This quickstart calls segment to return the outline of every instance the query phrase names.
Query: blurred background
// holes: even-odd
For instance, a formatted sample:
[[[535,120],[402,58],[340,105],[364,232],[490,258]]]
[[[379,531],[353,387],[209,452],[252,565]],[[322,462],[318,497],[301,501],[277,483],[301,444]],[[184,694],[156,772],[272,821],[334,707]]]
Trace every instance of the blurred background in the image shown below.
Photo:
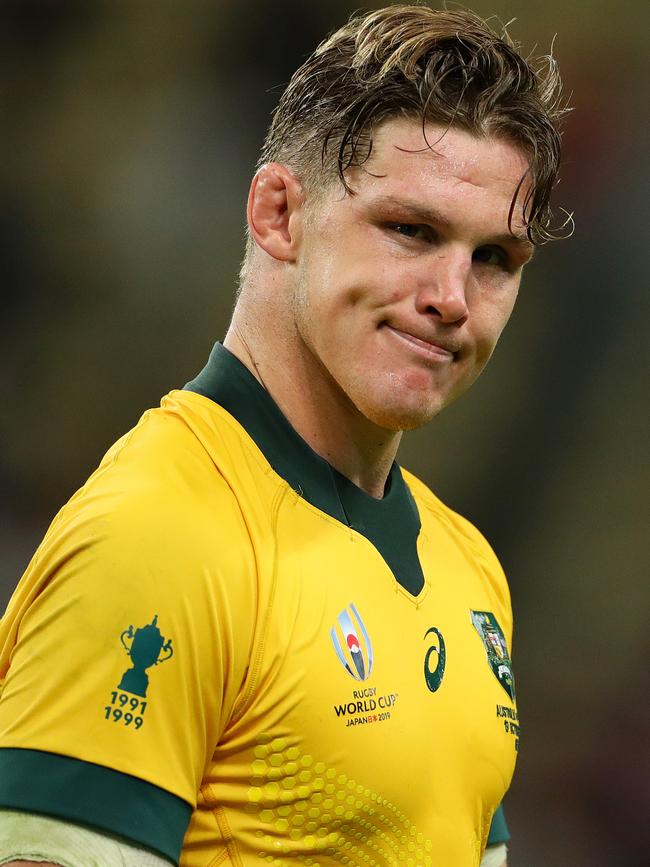
[[[476,0],[471,7],[483,15],[497,14],[528,52],[547,53],[552,39],[575,110],[566,123],[564,168],[555,203],[575,213],[575,237],[546,246],[528,272],[516,311],[488,370],[470,394],[428,427],[406,438],[400,461],[425,479],[447,503],[472,519],[491,540],[510,578],[516,618],[514,651],[523,734],[517,775],[507,802],[513,867],[645,867],[650,861],[650,754],[647,713],[650,600],[647,563],[647,387],[650,304],[642,227],[647,191],[647,5],[638,0],[527,3],[522,0]],[[246,193],[270,113],[291,73],[327,32],[341,24],[355,7],[344,0],[132,2],[88,0],[2,0],[0,7],[0,272],[2,303],[0,358],[0,602],[4,605],[55,511],[85,479],[109,445],[170,389],[181,386],[198,371],[227,326],[241,257]]]

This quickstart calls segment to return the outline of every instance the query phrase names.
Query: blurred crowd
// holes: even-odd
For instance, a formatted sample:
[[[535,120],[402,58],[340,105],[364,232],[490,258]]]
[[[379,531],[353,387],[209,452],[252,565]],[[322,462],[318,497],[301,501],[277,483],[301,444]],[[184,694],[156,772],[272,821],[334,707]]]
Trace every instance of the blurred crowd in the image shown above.
[[[647,197],[647,87],[643,69],[648,46],[642,1],[527,4],[522,0],[478,0],[470,6],[483,15],[495,13],[529,52],[545,54],[553,43],[575,111],[566,120],[564,170],[555,202],[575,214],[575,237],[545,246],[527,273],[515,314],[485,375],[468,395],[428,427],[407,437],[400,458],[455,509],[471,518],[494,544],[510,578],[516,621],[514,654],[522,728],[521,758],[506,808],[513,836],[509,864],[518,867],[643,867],[650,862],[650,756],[646,661],[650,650],[647,533],[647,389],[649,297],[641,230]],[[110,444],[165,393],[192,378],[226,328],[243,247],[245,196],[270,113],[292,71],[324,35],[358,7],[343,0],[132,2],[100,0],[4,0],[0,6],[0,147],[0,273],[2,293],[0,452],[0,601],[4,605],[55,511],[84,480]]]

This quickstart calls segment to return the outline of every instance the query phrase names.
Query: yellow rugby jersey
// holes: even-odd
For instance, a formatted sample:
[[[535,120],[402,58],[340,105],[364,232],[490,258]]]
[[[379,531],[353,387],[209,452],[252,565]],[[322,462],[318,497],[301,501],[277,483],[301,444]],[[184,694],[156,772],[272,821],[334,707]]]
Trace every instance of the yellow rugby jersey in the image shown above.
[[[383,501],[371,498],[317,456],[295,432],[257,380],[219,344],[201,374],[182,391],[173,391],[108,452],[98,469],[56,517],[9,604],[0,633],[0,806],[56,816],[115,834],[188,867],[309,864],[478,866],[496,810],[491,843],[505,838],[499,806],[513,773],[519,733],[510,655],[512,621],[506,578],[483,537],[411,475],[392,466]]]

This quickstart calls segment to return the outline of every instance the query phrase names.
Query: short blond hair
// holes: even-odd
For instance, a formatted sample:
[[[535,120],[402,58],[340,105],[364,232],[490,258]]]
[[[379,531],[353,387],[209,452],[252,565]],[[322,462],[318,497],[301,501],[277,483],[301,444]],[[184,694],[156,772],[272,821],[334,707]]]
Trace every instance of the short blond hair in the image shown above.
[[[349,22],[323,41],[292,77],[277,106],[260,157],[260,165],[275,160],[293,169],[308,191],[317,191],[337,175],[347,192],[353,193],[346,176],[348,169],[362,165],[371,155],[373,130],[390,118],[413,118],[428,123],[460,128],[480,136],[497,135],[520,147],[531,165],[513,200],[511,214],[524,180],[528,180],[523,209],[529,240],[538,245],[557,236],[552,229],[551,193],[557,181],[560,163],[560,119],[568,109],[561,102],[561,82],[556,62],[551,55],[534,60],[524,58],[504,27],[497,33],[480,17],[469,10],[436,10],[420,5],[396,5],[351,18]]]

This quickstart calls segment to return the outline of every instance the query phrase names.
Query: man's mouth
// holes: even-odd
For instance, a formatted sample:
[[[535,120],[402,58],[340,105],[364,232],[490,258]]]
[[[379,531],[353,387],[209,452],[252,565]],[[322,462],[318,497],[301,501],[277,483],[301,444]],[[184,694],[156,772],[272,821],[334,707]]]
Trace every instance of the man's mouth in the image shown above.
[[[386,323],[383,323],[389,332],[405,344],[408,344],[413,350],[426,357],[433,360],[442,360],[453,361],[459,350],[459,346],[455,343],[444,338],[433,337],[424,339],[426,338],[399,329]]]

